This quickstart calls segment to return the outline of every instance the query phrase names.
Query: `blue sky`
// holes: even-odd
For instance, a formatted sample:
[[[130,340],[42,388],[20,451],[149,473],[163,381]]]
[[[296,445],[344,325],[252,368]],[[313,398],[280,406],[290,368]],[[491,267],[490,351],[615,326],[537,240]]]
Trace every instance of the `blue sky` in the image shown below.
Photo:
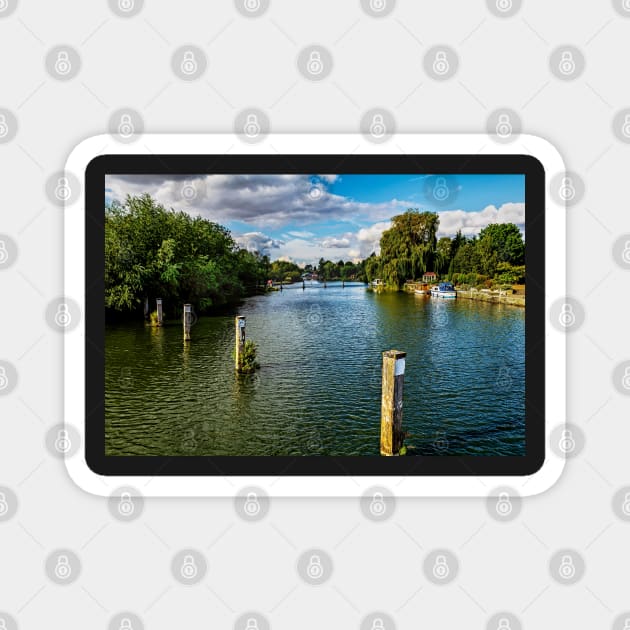
[[[460,228],[465,235],[473,235],[490,223],[513,222],[524,230],[524,175],[366,175],[211,175],[169,176],[160,175],[108,176],[106,182],[106,200],[124,200],[126,195],[148,193],[167,207],[206,217],[227,227],[242,246],[269,254],[272,259],[285,258],[302,264],[316,261],[321,257],[333,259],[361,259],[378,250],[379,235],[389,227],[391,217],[411,208],[438,212],[440,219],[439,236],[451,236]]]

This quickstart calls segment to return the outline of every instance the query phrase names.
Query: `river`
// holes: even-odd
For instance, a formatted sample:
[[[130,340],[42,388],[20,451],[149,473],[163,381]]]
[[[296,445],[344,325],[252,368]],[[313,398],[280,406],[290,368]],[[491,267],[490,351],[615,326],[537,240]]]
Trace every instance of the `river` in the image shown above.
[[[410,455],[524,455],[525,443],[525,312],[523,308],[468,300],[445,300],[404,293],[372,293],[363,284],[327,285],[285,286],[284,290],[246,299],[232,314],[199,318],[192,329],[192,341],[184,346],[180,322],[154,329],[139,323],[106,326],[106,454],[114,455],[379,455],[381,352],[387,349],[406,350],[403,423]],[[261,369],[252,375],[235,375],[233,357],[235,313],[247,316],[247,338],[256,341]]]

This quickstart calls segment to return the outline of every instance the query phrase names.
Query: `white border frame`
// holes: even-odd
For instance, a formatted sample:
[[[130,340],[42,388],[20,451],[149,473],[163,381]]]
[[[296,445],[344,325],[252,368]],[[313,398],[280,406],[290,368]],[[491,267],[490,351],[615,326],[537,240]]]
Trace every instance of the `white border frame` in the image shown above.
[[[68,473],[75,483],[85,491],[107,497],[123,486],[135,487],[143,496],[201,496],[234,497],[241,488],[254,486],[275,497],[349,497],[363,495],[376,485],[388,487],[395,495],[404,497],[437,496],[492,496],[502,488],[511,488],[514,495],[529,496],[539,494],[552,486],[561,475],[566,460],[553,453],[549,446],[551,433],[566,422],[566,334],[554,328],[546,317],[546,400],[545,409],[546,456],[542,469],[530,476],[353,476],[230,476],[115,476],[107,477],[95,474],[87,466],[84,447],[85,371],[85,322],[64,334],[64,392],[65,422],[77,431],[81,440],[81,450],[65,460]],[[71,152],[65,170],[84,182],[85,168],[94,157],[109,154],[263,154],[268,153],[291,154],[526,154],[537,158],[544,166],[547,184],[556,174],[566,172],[560,153],[549,142],[536,136],[519,135],[511,143],[501,143],[484,134],[400,134],[383,143],[373,143],[366,137],[356,134],[271,134],[255,144],[244,143],[235,134],[146,134],[133,143],[120,143],[111,135],[94,136],[83,141]],[[551,196],[548,184],[546,190],[546,292],[545,301],[547,314],[555,300],[566,296],[566,207]],[[77,301],[84,311],[85,297],[85,205],[83,189],[77,200],[66,206],[64,227],[65,249],[64,273],[65,295]]]

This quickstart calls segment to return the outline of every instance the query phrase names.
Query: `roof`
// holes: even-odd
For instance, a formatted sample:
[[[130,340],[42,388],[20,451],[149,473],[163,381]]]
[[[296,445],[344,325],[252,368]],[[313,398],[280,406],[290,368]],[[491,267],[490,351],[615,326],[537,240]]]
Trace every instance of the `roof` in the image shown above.
[[[436,272],[430,271],[432,272],[426,272],[422,275],[425,276],[437,276]]]

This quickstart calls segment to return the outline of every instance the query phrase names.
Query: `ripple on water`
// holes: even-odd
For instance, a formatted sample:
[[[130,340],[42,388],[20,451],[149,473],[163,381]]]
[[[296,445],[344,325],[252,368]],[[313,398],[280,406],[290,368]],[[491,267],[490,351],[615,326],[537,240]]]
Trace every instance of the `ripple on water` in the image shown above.
[[[108,454],[194,455],[378,455],[380,413],[380,372],[382,351],[394,348],[406,351],[404,426],[409,435],[407,442],[420,454],[494,454],[515,455],[524,454],[524,313],[522,309],[467,300],[447,302],[405,294],[372,294],[361,285],[341,287],[332,283],[326,289],[294,288],[245,300],[238,313],[247,316],[247,336],[258,343],[261,368],[255,375],[236,376],[233,367],[233,316],[201,317],[192,330],[192,342],[185,347],[177,323],[157,330],[134,324],[108,326],[106,336],[106,450]],[[446,450],[442,440],[436,448],[436,435],[446,439]]]

